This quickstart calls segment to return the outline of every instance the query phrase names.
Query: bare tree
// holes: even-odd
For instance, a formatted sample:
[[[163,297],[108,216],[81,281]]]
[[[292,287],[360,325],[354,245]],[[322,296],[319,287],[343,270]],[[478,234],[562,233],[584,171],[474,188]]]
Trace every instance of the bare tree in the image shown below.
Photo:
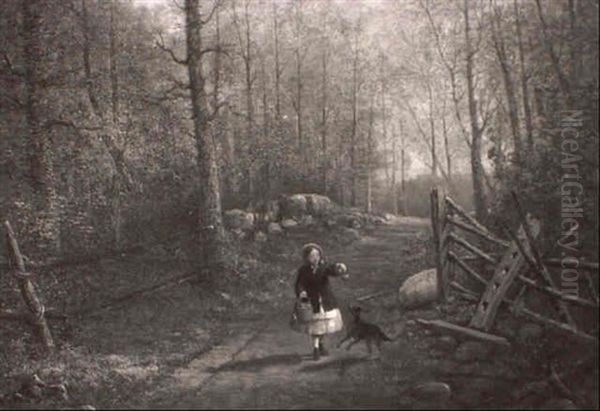
[[[521,165],[523,149],[520,132],[519,113],[517,99],[514,82],[512,76],[513,69],[510,65],[509,58],[507,54],[503,33],[503,28],[499,25],[502,18],[501,12],[498,6],[494,6],[493,15],[491,25],[491,32],[497,59],[501,69],[504,85],[511,131],[513,137],[514,151],[514,156],[516,164]]]
[[[202,47],[201,27],[203,23],[199,15],[199,0],[185,0],[185,22],[187,53],[186,63],[188,72],[194,131],[196,142],[199,176],[198,182],[199,198],[199,221],[200,243],[204,265],[213,268],[222,264],[224,233],[222,222],[218,170],[214,142],[208,131],[208,125],[212,116],[208,111],[204,76],[202,70],[202,57],[205,51]]]
[[[477,104],[475,96],[475,92],[473,68],[473,57],[475,53],[472,46],[470,22],[469,17],[469,0],[464,0],[463,8],[465,43],[465,65],[467,85],[468,103],[471,128],[471,164],[474,204],[477,217],[480,221],[485,221],[487,214],[487,208],[484,187],[484,173],[482,161],[482,129],[479,123],[479,117]]]
[[[22,2],[21,8],[23,25],[24,45],[23,43],[25,100],[25,118],[29,140],[30,173],[34,195],[34,207],[37,217],[35,231],[36,239],[39,243],[39,248],[55,254],[60,248],[59,239],[59,223],[57,215],[57,200],[50,140],[42,116],[45,105],[42,93],[44,75],[43,58],[44,54],[42,39],[42,5],[39,0]]]

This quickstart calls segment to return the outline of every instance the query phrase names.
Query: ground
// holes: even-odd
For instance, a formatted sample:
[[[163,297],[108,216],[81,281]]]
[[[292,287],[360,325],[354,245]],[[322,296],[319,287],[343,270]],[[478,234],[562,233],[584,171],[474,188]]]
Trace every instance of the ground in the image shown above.
[[[462,311],[458,302],[441,306],[435,304],[409,311],[401,309],[397,301],[397,289],[410,274],[431,266],[428,220],[398,217],[388,223],[362,232],[360,239],[353,242],[331,242],[327,234],[312,227],[296,228],[277,241],[279,248],[271,254],[280,261],[268,265],[281,275],[271,280],[272,286],[263,290],[247,289],[209,294],[194,287],[185,287],[108,312],[99,313],[95,321],[79,327],[73,347],[62,347],[60,355],[68,357],[61,362],[55,358],[28,368],[48,380],[66,379],[69,386],[68,406],[182,408],[434,408],[541,406],[549,399],[546,393],[553,388],[543,383],[532,394],[525,384],[521,370],[511,365],[516,352],[436,334],[416,323],[415,318],[459,318]],[[382,351],[369,356],[364,344],[357,344],[349,351],[335,347],[345,330],[325,340],[331,354],[313,362],[309,336],[292,331],[288,324],[293,302],[294,268],[300,263],[297,249],[288,249],[308,241],[323,242],[329,260],[347,263],[351,276],[350,280],[333,279],[333,288],[343,308],[344,321],[349,322],[347,307],[361,297],[381,292],[388,292],[361,302],[365,319],[378,325],[395,340],[385,344]],[[50,406],[65,406],[64,402],[50,402]],[[22,407],[35,406],[36,402],[25,402]],[[189,299],[193,293],[200,293],[201,298]]]

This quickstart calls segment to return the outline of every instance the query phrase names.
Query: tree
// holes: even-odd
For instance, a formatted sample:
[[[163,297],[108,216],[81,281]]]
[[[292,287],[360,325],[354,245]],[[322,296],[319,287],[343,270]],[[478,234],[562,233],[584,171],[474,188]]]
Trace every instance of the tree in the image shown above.
[[[471,38],[471,30],[469,16],[469,0],[464,0],[463,7],[464,24],[465,46],[465,65],[469,113],[471,126],[471,168],[473,189],[474,205],[477,218],[481,221],[485,221],[487,214],[487,208],[484,187],[484,173],[482,161],[482,129],[479,123],[479,117],[477,104],[475,96],[475,92],[473,66],[473,57],[476,52],[472,47]]]
[[[224,231],[222,223],[222,215],[218,171],[214,141],[208,132],[208,125],[212,115],[208,111],[204,76],[202,70],[202,58],[203,54],[201,30],[203,23],[199,15],[199,0],[185,0],[185,22],[187,57],[185,61],[188,71],[193,123],[196,142],[199,176],[198,181],[199,203],[199,227],[202,261],[203,265],[209,267],[214,270],[223,264]]]
[[[57,194],[55,188],[55,178],[52,159],[51,146],[42,114],[47,108],[43,97],[44,65],[43,67],[44,46],[42,38],[42,22],[43,2],[38,0],[22,2],[22,14],[24,43],[23,47],[24,63],[25,105],[25,115],[29,140],[30,173],[34,195],[34,209],[37,217],[35,234],[42,250],[53,254],[60,250],[59,239],[59,222],[57,214]]]

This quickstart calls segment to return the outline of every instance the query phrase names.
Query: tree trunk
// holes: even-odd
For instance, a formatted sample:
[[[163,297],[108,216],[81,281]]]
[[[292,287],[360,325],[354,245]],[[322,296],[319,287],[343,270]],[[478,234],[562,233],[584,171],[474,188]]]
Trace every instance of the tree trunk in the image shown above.
[[[433,183],[435,184],[437,177],[438,164],[436,150],[435,122],[434,117],[434,108],[433,95],[431,85],[428,80],[428,84],[429,106],[429,112],[430,134],[431,141],[430,145],[432,164],[431,168]]]
[[[298,151],[301,163],[305,164],[305,153],[303,137],[302,120],[302,73],[301,48],[301,41],[300,9],[300,5],[296,5],[295,27],[296,33],[294,54],[295,58],[296,78],[296,91],[295,102],[297,134]]]
[[[115,10],[116,4],[115,0],[111,0],[109,5],[110,17],[110,26],[109,30],[110,44],[110,68],[111,90],[111,104],[113,119],[114,124],[118,123],[119,104],[118,85],[117,60],[118,51],[117,46],[117,38],[115,18]]]
[[[444,97],[443,104],[443,110],[441,118],[442,122],[442,130],[444,142],[444,147],[446,159],[446,163],[447,169],[446,173],[448,177],[449,182],[452,183],[452,165],[448,137],[448,133],[446,121],[446,100]],[[452,184],[449,185],[452,186]]]
[[[41,81],[43,77],[43,69],[42,60],[44,55],[42,42],[41,13],[42,6],[38,0],[22,1],[22,12],[24,39],[23,49],[24,61],[25,107],[25,117],[29,139],[28,144],[29,148],[30,168],[34,198],[33,209],[36,217],[35,232],[35,242],[38,246],[39,251],[53,254],[58,252],[60,248],[59,233],[59,222],[57,214],[57,199],[50,141],[44,128],[40,117],[45,101],[42,95]]]
[[[267,89],[267,78],[265,66],[264,56],[261,60],[261,68],[262,84],[263,88],[262,93],[263,119],[263,139],[262,145],[266,145],[270,140],[271,131],[268,108]],[[263,159],[264,163],[262,166],[262,185],[261,194],[262,200],[266,200],[268,198],[270,191],[270,171],[271,161],[269,157]]]
[[[110,26],[109,30],[110,44],[109,54],[110,66],[111,96],[112,122],[118,129],[119,119],[119,96],[117,64],[117,36],[115,22],[115,10],[116,4],[115,0],[111,0],[109,5],[110,19]],[[111,198],[114,240],[114,249],[120,249],[122,246],[122,216],[121,193],[122,188],[121,179],[123,173],[118,171],[114,173],[112,183]]]
[[[401,210],[403,215],[407,215],[407,197],[406,193],[405,162],[405,138],[403,130],[402,123],[400,123],[401,143],[401,156],[400,160],[401,174],[401,187],[402,205]],[[394,168],[394,174],[395,170]],[[394,175],[395,180],[395,174]]]
[[[555,51],[547,31],[547,25],[544,17],[540,0],[536,0],[537,11],[539,20],[541,24],[543,37],[542,37],[544,46],[550,58],[551,63],[557,77],[560,89],[569,107],[571,107],[573,102],[570,87],[567,79],[560,66],[559,59]]]
[[[277,13],[277,0],[273,0],[273,14],[274,36],[274,49],[275,71],[275,110],[278,124],[281,118],[280,97],[280,81],[281,73],[279,57],[279,23]]]
[[[358,118],[357,120],[358,88],[358,61],[359,57],[358,52],[358,41],[356,38],[355,45],[353,67],[352,96],[352,123],[350,155],[351,181],[351,206],[355,207],[357,203],[357,183],[356,160],[356,142],[357,126]]]
[[[513,137],[514,151],[514,158],[517,165],[521,166],[523,149],[521,140],[519,120],[517,98],[515,92],[515,87],[511,73],[512,69],[509,64],[508,58],[505,47],[504,40],[502,36],[502,29],[499,23],[501,17],[496,9],[495,15],[492,19],[491,29],[494,46],[503,77],[503,81],[506,95],[511,132]]]
[[[533,137],[533,127],[529,93],[527,82],[528,82],[528,75],[526,71],[520,20],[519,15],[519,8],[517,0],[514,0],[514,7],[516,31],[520,66],[521,84],[521,90],[522,96],[526,130],[528,150],[528,152],[532,152],[534,144]]]
[[[117,249],[121,246],[122,237],[121,195],[123,184],[131,185],[130,177],[127,171],[123,149],[115,141],[115,135],[118,131],[119,102],[118,95],[118,75],[116,63],[117,45],[114,9],[115,5],[111,1],[110,8],[110,27],[109,31],[110,43],[109,49],[111,90],[111,115],[106,119],[101,109],[92,75],[91,56],[91,48],[89,18],[87,8],[87,0],[82,0],[82,25],[84,41],[82,51],[87,94],[92,108],[92,115],[105,129],[100,131],[100,135],[114,163],[114,174],[112,179],[111,196],[111,221],[113,233],[113,246]],[[106,121],[113,125],[107,127]]]
[[[322,91],[321,136],[321,141],[322,159],[321,163],[322,169],[322,179],[323,193],[327,195],[328,189],[328,164],[329,158],[327,152],[327,115],[328,93],[328,68],[327,63],[328,55],[327,42],[322,54]],[[322,40],[326,42],[328,40],[324,39]]]
[[[366,213],[372,213],[372,158],[374,150],[373,133],[374,114],[373,103],[374,97],[373,95],[371,102],[369,113],[369,125],[367,137],[367,165],[366,163],[367,178],[366,206],[365,209]]]
[[[248,9],[249,5],[249,1],[247,0],[244,4],[244,17],[246,29],[245,32],[245,44],[244,60],[246,87],[247,130],[246,140],[251,144],[256,143],[253,138],[254,130],[254,111],[253,102],[252,79],[252,61],[250,37],[250,25]],[[254,192],[255,188],[254,181],[254,172],[256,159],[250,155],[250,164],[248,168],[248,182],[247,189],[248,201],[252,202],[254,198]],[[244,47],[244,45],[240,43],[240,47]]]
[[[464,0],[464,7],[463,11],[464,17],[465,41],[465,56],[467,87],[468,103],[471,127],[471,149],[470,153],[472,176],[473,193],[476,216],[479,221],[485,221],[487,216],[487,209],[484,188],[484,171],[482,161],[482,134],[479,124],[477,108],[475,97],[473,71],[473,52],[471,48],[471,43],[469,19],[469,5],[468,0]]]
[[[187,55],[187,65],[189,78],[192,112],[197,150],[197,160],[199,172],[198,188],[199,192],[199,223],[201,254],[203,258],[201,265],[211,267],[214,274],[218,273],[223,261],[224,230],[223,230],[218,170],[214,142],[207,132],[208,121],[205,82],[202,71],[202,60],[201,22],[199,14],[199,0],[185,0],[185,20]]]

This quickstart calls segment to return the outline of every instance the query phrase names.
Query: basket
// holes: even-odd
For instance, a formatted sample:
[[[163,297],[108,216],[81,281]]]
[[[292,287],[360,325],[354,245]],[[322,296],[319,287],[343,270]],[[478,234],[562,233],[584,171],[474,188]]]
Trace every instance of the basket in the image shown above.
[[[313,310],[312,306],[308,300],[302,301],[304,300],[298,300],[295,306],[295,312],[297,316],[298,321],[302,323],[306,323],[310,322],[313,318]]]

